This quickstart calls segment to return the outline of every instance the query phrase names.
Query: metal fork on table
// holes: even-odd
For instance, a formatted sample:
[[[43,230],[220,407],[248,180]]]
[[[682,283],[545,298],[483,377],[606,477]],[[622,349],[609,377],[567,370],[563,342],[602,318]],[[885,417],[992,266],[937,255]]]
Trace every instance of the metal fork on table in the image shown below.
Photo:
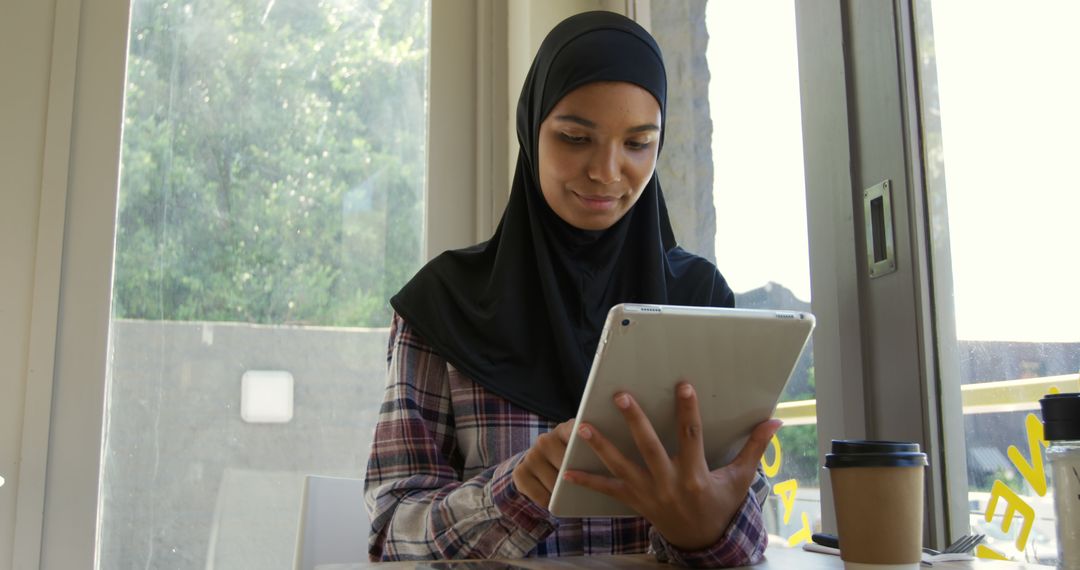
[[[962,536],[944,549],[940,551],[928,548],[922,548],[923,552],[932,556],[944,554],[967,554],[985,539],[985,534],[972,534]]]

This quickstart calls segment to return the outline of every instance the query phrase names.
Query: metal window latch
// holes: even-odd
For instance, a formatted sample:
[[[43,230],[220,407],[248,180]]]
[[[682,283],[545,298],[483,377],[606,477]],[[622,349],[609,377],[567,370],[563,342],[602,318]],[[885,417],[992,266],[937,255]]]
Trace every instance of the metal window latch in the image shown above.
[[[870,278],[875,278],[897,271],[897,266],[895,254],[890,189],[891,185],[889,180],[885,180],[863,191],[863,198],[867,263]]]

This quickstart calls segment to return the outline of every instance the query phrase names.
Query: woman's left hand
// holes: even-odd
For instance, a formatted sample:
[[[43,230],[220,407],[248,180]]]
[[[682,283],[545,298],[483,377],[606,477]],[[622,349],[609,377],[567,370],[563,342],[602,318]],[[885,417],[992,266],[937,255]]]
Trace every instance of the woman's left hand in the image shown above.
[[[685,551],[698,550],[715,544],[725,532],[746,499],[758,465],[772,437],[782,424],[780,420],[769,420],[757,425],[737,457],[728,465],[713,471],[708,470],[704,452],[701,418],[695,391],[689,383],[681,382],[676,387],[677,418],[679,425],[679,452],[673,456],[668,455],[645,414],[628,393],[615,394],[615,404],[621,411],[646,465],[642,467],[627,458],[593,426],[582,423],[578,435],[585,439],[614,476],[595,475],[579,471],[568,471],[565,476],[570,481],[618,499],[649,520],[672,546]]]

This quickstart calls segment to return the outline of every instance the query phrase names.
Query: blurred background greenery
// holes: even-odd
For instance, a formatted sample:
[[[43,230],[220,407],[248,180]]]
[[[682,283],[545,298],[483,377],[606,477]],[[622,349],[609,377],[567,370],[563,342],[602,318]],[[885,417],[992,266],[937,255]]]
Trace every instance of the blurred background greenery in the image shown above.
[[[134,2],[131,24],[116,257],[114,316],[121,318],[347,326],[387,326],[390,314],[387,300],[418,268],[422,259],[426,115],[414,110],[426,108],[426,43],[427,9],[426,0],[401,1],[195,0],[182,3]]]

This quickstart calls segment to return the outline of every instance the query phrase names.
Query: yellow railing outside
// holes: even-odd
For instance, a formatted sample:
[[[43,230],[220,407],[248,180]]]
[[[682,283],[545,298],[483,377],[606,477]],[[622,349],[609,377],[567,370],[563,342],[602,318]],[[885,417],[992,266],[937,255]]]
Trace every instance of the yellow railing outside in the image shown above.
[[[1062,392],[1080,392],[1080,375],[1060,375],[1025,379],[998,381],[961,385],[963,411],[964,415],[1029,410],[1039,409],[1038,399],[1049,392],[1050,387],[1056,387]],[[779,403],[774,417],[784,420],[784,426],[810,425],[816,424],[816,398]]]
[[[1050,387],[1056,387],[1062,392],[1080,392],[1080,378],[1076,375],[1062,375],[1056,376],[988,382],[961,386],[964,415],[1039,409],[1039,399],[1050,392]]]
[[[816,399],[802,400],[778,403],[774,417],[783,420],[785,426],[807,425],[816,424]]]

